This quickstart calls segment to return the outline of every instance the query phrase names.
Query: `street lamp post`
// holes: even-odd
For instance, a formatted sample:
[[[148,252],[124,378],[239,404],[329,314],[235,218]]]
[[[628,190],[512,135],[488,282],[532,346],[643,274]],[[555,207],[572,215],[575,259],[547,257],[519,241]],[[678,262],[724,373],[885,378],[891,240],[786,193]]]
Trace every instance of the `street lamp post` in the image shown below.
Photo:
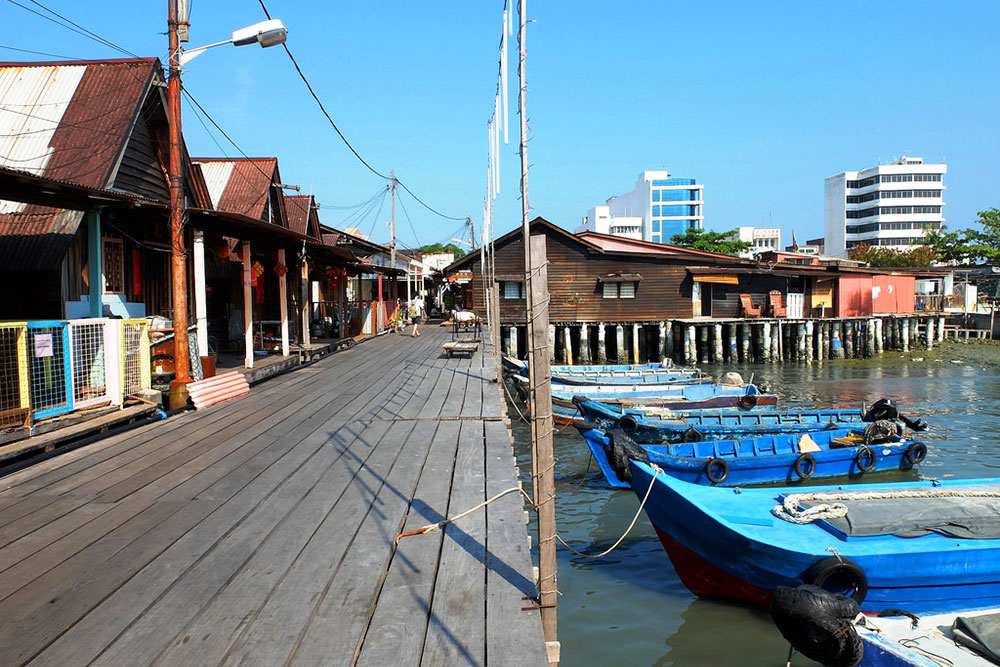
[[[167,103],[169,149],[168,166],[170,201],[171,263],[175,375],[171,382],[168,399],[170,410],[186,406],[188,399],[187,384],[191,383],[188,332],[187,276],[184,237],[184,221],[185,209],[181,147],[181,65],[207,49],[221,44],[232,43],[237,46],[258,43],[264,48],[284,43],[288,32],[278,19],[269,20],[235,31],[230,39],[183,53],[180,46],[179,29],[183,32],[185,42],[188,28],[187,4],[184,0],[184,16],[179,16],[178,0],[168,0],[169,73]]]

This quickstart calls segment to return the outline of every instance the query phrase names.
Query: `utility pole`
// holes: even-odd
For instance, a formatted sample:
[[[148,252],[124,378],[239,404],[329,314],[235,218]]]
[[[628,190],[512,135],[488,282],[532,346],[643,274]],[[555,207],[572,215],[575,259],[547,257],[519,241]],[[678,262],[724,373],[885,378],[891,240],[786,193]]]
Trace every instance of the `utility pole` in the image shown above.
[[[391,199],[391,219],[390,223],[391,241],[390,250],[392,267],[395,268],[396,256],[395,214],[395,200],[396,180],[394,176],[394,169],[391,172],[391,183],[390,187]]]
[[[476,249],[475,228],[472,222],[471,217],[466,217],[466,224],[469,230],[470,238],[470,246],[472,251],[475,251]]]
[[[519,91],[521,190],[526,300],[526,317],[529,360],[529,385],[533,452],[532,461],[533,489],[538,521],[539,574],[538,587],[540,612],[549,664],[559,663],[559,643],[557,639],[557,576],[553,432],[550,368],[548,358],[548,298],[545,236],[540,234],[534,241],[530,237],[528,182],[526,92],[526,0],[519,0]]]
[[[181,160],[181,96],[179,27],[187,40],[188,16],[178,17],[178,0],[168,0],[168,33],[169,55],[168,108],[170,219],[175,378],[170,382],[169,403],[171,410],[183,407],[188,401],[187,383],[191,383],[189,357],[186,264],[184,237],[184,212],[183,167]]]

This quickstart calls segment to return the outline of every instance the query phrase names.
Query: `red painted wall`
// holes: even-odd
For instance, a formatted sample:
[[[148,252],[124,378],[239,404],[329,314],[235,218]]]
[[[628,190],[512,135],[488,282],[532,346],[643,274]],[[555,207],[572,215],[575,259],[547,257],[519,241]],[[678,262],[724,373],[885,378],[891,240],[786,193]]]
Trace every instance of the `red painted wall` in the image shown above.
[[[873,313],[901,313],[915,311],[915,278],[911,276],[887,275],[873,276],[872,292],[873,296]]]
[[[872,314],[872,289],[873,283],[872,276],[858,275],[844,275],[838,279],[836,293],[836,312],[838,317],[852,317],[867,316]]]

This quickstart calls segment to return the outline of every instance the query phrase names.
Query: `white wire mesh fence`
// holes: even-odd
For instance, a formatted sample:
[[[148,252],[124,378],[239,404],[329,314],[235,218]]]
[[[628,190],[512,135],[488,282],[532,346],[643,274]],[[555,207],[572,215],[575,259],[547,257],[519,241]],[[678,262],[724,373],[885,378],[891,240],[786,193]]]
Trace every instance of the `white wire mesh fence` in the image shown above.
[[[148,321],[139,319],[115,320],[106,317],[65,321],[0,322],[0,429],[29,425],[32,421],[99,405],[122,406],[126,398],[139,395],[150,389],[151,383]]]
[[[0,428],[14,427],[24,425],[30,420],[30,388],[27,357],[27,323],[0,323]]]

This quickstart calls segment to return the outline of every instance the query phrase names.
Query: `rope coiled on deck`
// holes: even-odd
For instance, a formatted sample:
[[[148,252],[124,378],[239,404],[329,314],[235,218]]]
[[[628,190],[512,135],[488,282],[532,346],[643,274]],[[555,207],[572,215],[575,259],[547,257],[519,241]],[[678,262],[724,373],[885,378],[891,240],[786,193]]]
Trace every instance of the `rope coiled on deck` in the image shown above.
[[[897,489],[884,491],[844,492],[834,493],[810,492],[791,494],[785,497],[782,503],[773,507],[772,514],[781,519],[795,524],[804,524],[819,520],[845,517],[848,512],[847,506],[840,501],[854,501],[923,498],[1000,498],[1000,491],[932,489],[908,490]],[[815,501],[822,503],[811,507],[801,507],[801,503]]]

